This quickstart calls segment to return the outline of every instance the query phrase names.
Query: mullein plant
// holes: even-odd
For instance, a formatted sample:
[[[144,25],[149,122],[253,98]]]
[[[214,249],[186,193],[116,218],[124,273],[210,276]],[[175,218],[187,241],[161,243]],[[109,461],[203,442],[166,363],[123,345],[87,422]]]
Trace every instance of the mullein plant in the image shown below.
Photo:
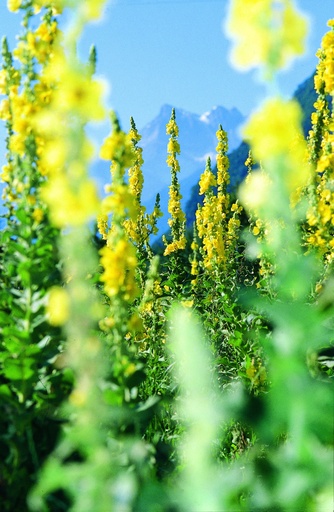
[[[119,380],[118,384],[121,395],[125,390],[123,379],[129,377],[139,369],[134,360],[137,345],[130,342],[138,329],[141,330],[141,321],[136,307],[133,307],[134,302],[142,294],[139,286],[141,275],[137,275],[138,261],[136,247],[129,237],[129,226],[136,226],[137,215],[143,213],[138,207],[138,198],[132,192],[133,185],[125,182],[125,172],[135,161],[137,157],[132,143],[133,133],[127,134],[121,130],[118,120],[113,113],[112,118],[112,133],[105,140],[101,148],[101,157],[111,161],[111,169],[112,181],[108,189],[110,193],[102,202],[103,215],[110,218],[110,226],[106,232],[106,244],[100,251],[100,260],[102,268],[101,280],[107,300],[107,309],[105,318],[100,322],[100,326],[107,334],[107,341],[113,354],[110,363],[114,368],[113,372],[115,381]],[[131,397],[120,395],[120,404]],[[134,389],[131,396],[135,398]]]
[[[157,220],[162,214],[159,204],[160,198],[158,194],[152,214],[146,214],[146,209],[141,202],[141,197],[143,188],[144,180],[142,169],[143,160],[142,153],[142,149],[138,144],[141,138],[134,121],[131,116],[130,122],[131,126],[129,134],[134,152],[134,162],[128,170],[129,182],[129,189],[133,196],[134,200],[133,216],[124,220],[124,225],[130,239],[136,248],[138,261],[137,270],[139,274],[140,287],[144,289],[147,269],[147,262],[153,258],[153,253],[150,244],[150,236],[158,233]]]
[[[199,193],[204,196],[203,204],[198,206],[196,213],[196,225],[195,236],[192,245],[193,252],[191,258],[192,265],[191,272],[196,278],[192,280],[193,304],[200,314],[209,339],[214,348],[222,384],[234,378],[238,378],[246,365],[246,361],[257,358],[255,347],[249,341],[249,326],[245,320],[238,302],[237,295],[240,284],[235,271],[239,257],[239,248],[240,214],[242,210],[238,200],[232,204],[227,189],[230,178],[229,173],[228,145],[227,134],[220,125],[217,134],[217,171],[216,176],[212,171],[210,158],[208,158],[206,167],[199,181]],[[226,359],[231,363],[226,367]]]
[[[261,244],[265,239],[268,233],[267,225],[259,218],[259,214],[254,207],[248,214],[249,232],[246,236],[248,242],[247,249],[247,257],[258,263],[258,270],[256,273],[256,286],[263,294],[267,294],[269,296],[274,293],[271,284],[271,278],[273,274],[273,264],[261,251]],[[250,151],[245,163],[247,170],[247,175],[245,179],[245,183],[250,183],[252,174],[255,164],[251,151]],[[264,181],[269,179],[260,165],[260,170]]]
[[[44,465],[38,482],[28,500],[31,510],[44,510],[68,507],[72,510],[107,511],[128,507],[135,491],[135,483],[132,476],[121,478],[121,447],[112,434],[121,413],[114,412],[113,406],[118,407],[123,398],[110,382],[110,372],[117,376],[117,363],[128,367],[128,362],[117,360],[111,370],[112,346],[110,339],[98,334],[98,324],[104,311],[91,284],[91,276],[96,273],[98,262],[87,223],[98,213],[99,203],[95,184],[89,179],[87,170],[92,152],[91,145],[84,132],[86,122],[104,119],[105,112],[102,102],[102,85],[92,77],[92,57],[89,64],[80,62],[76,53],[76,43],[88,21],[99,18],[104,1],[81,2],[70,2],[72,18],[69,27],[62,40],[58,38],[43,75],[46,82],[52,86],[52,96],[47,107],[35,117],[36,129],[45,133],[46,140],[43,150],[43,162],[52,161],[51,155],[57,155],[54,164],[48,167],[48,178],[40,193],[48,206],[51,220],[61,231],[58,244],[63,263],[64,287],[54,288],[49,298],[48,311],[51,324],[62,325],[67,340],[62,362],[73,371],[74,386],[62,413],[68,421],[57,446]],[[135,286],[126,275],[127,271],[122,264],[123,256],[133,272],[135,257],[126,253],[127,243],[120,234],[117,225],[110,236],[113,246],[102,251],[103,278],[107,295],[129,301],[135,294]],[[117,201],[123,200],[122,185],[117,183],[119,189],[114,206],[115,217],[120,216],[123,208]],[[119,158],[124,157],[122,141],[113,139],[114,149]],[[112,150],[106,141],[101,151],[110,158]],[[120,333],[113,331],[115,345],[124,333],[123,327]],[[113,270],[109,265],[111,259],[115,262],[115,257],[120,266]],[[122,485],[129,489],[125,497]]]
[[[165,266],[160,277],[157,257],[152,259],[147,238],[155,226],[158,209],[147,217],[140,202],[142,183],[140,138],[133,122],[129,134],[122,131],[116,117],[112,114],[112,132],[102,144],[101,157],[111,162],[111,183],[102,204],[87,171],[93,150],[85,134],[85,124],[105,118],[101,84],[93,77],[97,52],[92,51],[87,64],[77,58],[76,44],[88,22],[99,18],[105,0],[8,0],[9,10],[23,12],[23,34],[12,57],[4,41],[0,91],[7,97],[1,102],[0,115],[7,125],[7,165],[3,168],[7,226],[2,235],[1,333],[3,337],[0,354],[1,433],[0,441],[5,463],[1,465],[0,486],[3,510],[26,509],[26,494],[39,477],[27,503],[31,510],[115,511],[180,509],[241,510],[327,510],[332,504],[332,424],[327,412],[333,405],[328,383],[314,378],[307,365],[307,355],[319,349],[331,336],[333,305],[310,304],[310,288],[317,281],[323,258],[305,252],[299,232],[308,212],[305,201],[296,207],[296,197],[312,180],[300,126],[301,114],[297,105],[277,97],[267,100],[246,126],[245,135],[262,170],[252,172],[240,191],[240,200],[260,223],[252,227],[267,230],[257,245],[262,258],[272,263],[271,296],[254,291],[243,296],[250,312],[239,312],[230,292],[235,285],[233,260],[238,255],[239,203],[231,205],[226,191],[228,179],[227,139],[221,126],[218,131],[217,177],[213,175],[209,160],[200,184],[205,197],[192,247],[191,273],[184,271],[186,243],[178,173],[178,131],[174,109],[168,125],[168,163],[172,176],[169,205],[171,238],[165,241]],[[229,29],[236,43],[234,56],[239,66],[259,66],[267,81],[293,56],[302,52],[305,23],[291,0],[232,0]],[[216,463],[221,441],[221,425],[230,423],[243,439],[248,433],[237,425],[249,423],[254,434],[245,443],[249,451],[230,464]],[[323,174],[330,178],[331,113],[324,114],[313,163],[326,159]],[[324,39],[318,91],[332,95],[332,35]],[[185,280],[194,277],[191,298],[171,315],[169,335],[171,353],[165,353],[165,319],[172,298],[190,298]],[[192,305],[200,312],[214,359],[201,346],[201,333],[189,318]],[[87,223],[96,217],[104,244],[98,256]],[[73,19],[64,35],[59,31],[56,15],[66,6]],[[266,369],[246,332],[253,324],[266,358]],[[270,322],[271,335],[261,335],[258,328],[259,312]],[[238,365],[251,383],[243,390],[238,378]],[[179,463],[179,467],[167,483],[162,477]],[[34,16],[41,14],[41,23],[32,31]],[[163,403],[157,414],[151,414],[159,399]],[[215,385],[214,364],[218,370],[219,387]],[[176,440],[183,433],[177,455]]]
[[[211,159],[208,157],[206,168],[200,178],[199,185],[199,194],[204,196],[203,206],[198,206],[196,213],[196,229],[198,236],[202,242],[202,246],[201,250],[203,257],[202,266],[209,273],[218,271],[226,275],[232,270],[227,267],[232,264],[233,259],[236,255],[236,246],[240,225],[240,221],[238,217],[242,210],[241,206],[236,202],[231,205],[227,187],[230,178],[228,170],[229,166],[229,160],[227,156],[228,146],[227,134],[220,125],[217,134],[217,174],[215,176],[211,168]],[[216,193],[213,191],[216,187]]]
[[[240,200],[251,212],[254,207],[269,230],[260,251],[274,263],[274,274],[272,281],[276,296],[274,301],[263,298],[251,299],[254,305],[262,310],[272,322],[273,328],[270,339],[263,340],[263,347],[268,358],[269,391],[261,401],[264,413],[255,422],[257,435],[269,446],[265,463],[270,469],[270,476],[257,465],[258,470],[245,476],[245,480],[250,479],[251,491],[246,500],[248,508],[268,509],[276,507],[286,510],[312,510],[330,507],[333,476],[332,455],[332,420],[319,412],[332,406],[332,395],[327,385],[312,379],[306,363],[307,351],[316,349],[330,336],[327,317],[316,304],[309,304],[310,289],[316,278],[319,265],[313,256],[304,254],[299,226],[306,214],[306,208],[293,208],[292,203],[297,191],[309,184],[311,172],[306,160],[306,146],[301,129],[301,112],[297,102],[284,100],[279,96],[273,95],[253,115],[244,129],[244,136],[250,143],[254,159],[260,162],[266,174],[253,172],[249,181],[240,189]],[[292,57],[301,53],[307,24],[291,0],[282,0],[278,2],[264,1],[249,12],[247,0],[235,0],[231,5],[228,27],[235,42],[234,57],[238,65],[247,68],[258,66],[267,82],[269,92],[276,89],[273,85],[277,71],[286,65]],[[309,405],[315,398],[318,407],[315,413]],[[283,435],[284,441],[276,441]]]
[[[315,111],[312,115],[312,128],[309,134],[308,143],[309,157],[314,166],[311,183],[307,190],[310,204],[307,215],[306,244],[312,251],[315,247],[322,256],[324,260],[327,274],[330,275],[334,256],[333,227],[334,219],[333,201],[334,155],[333,147],[334,143],[333,129],[334,125],[334,101],[334,85],[332,73],[334,50],[334,20],[329,20],[328,25],[331,29],[323,36],[321,47],[317,54],[319,61],[314,79],[315,83],[315,89],[318,95],[317,99],[314,105]]]
[[[170,169],[171,177],[171,184],[169,188],[169,194],[168,211],[170,215],[168,222],[170,229],[170,239],[167,239],[164,235],[163,240],[165,245],[164,256],[169,256],[169,260],[171,265],[171,272],[176,271],[182,253],[186,247],[185,224],[186,219],[181,204],[182,196],[180,192],[180,185],[178,177],[180,170],[180,166],[177,157],[180,152],[180,146],[178,140],[179,129],[176,120],[175,113],[175,109],[172,109],[171,117],[166,126],[166,131],[169,136],[167,151],[167,164]]]
[[[3,510],[24,509],[27,494],[36,481],[38,472],[49,449],[55,444],[61,421],[57,414],[61,403],[68,394],[71,386],[71,375],[65,370],[54,364],[63,349],[64,339],[57,324],[48,323],[49,318],[45,307],[51,290],[61,283],[60,258],[55,243],[59,229],[50,223],[48,207],[42,197],[41,190],[47,178],[41,164],[41,151],[45,141],[43,136],[36,128],[34,120],[49,102],[53,90],[42,79],[60,32],[57,21],[57,11],[50,5],[41,12],[39,16],[34,16],[35,11],[39,12],[37,4],[30,2],[8,2],[10,11],[17,12],[20,8],[23,16],[22,29],[16,48],[11,53],[5,37],[2,42],[2,67],[0,71],[0,94],[6,97],[0,102],[0,119],[6,123],[6,164],[2,167],[1,179],[3,183],[4,225],[1,234],[1,274],[0,295],[1,336],[0,361],[1,419],[0,449],[2,454],[0,491]]]

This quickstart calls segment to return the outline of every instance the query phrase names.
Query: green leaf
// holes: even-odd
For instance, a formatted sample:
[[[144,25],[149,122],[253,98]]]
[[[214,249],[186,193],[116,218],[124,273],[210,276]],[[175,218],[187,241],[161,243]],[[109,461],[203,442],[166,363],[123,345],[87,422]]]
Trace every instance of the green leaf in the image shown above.
[[[21,381],[30,379],[34,375],[35,371],[32,367],[35,363],[35,360],[31,358],[19,359],[8,358],[4,361],[3,366],[3,372],[6,378],[16,381]]]
[[[4,385],[0,385],[0,396],[3,397],[11,397],[11,393],[10,389],[8,385],[2,384]]]

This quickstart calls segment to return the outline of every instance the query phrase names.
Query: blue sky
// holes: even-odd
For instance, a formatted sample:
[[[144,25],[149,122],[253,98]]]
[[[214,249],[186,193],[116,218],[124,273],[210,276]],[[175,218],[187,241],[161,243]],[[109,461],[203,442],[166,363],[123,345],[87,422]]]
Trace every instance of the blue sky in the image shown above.
[[[79,47],[80,55],[87,55],[91,43],[96,44],[98,52],[98,64],[97,71],[109,84],[108,105],[117,111],[124,129],[129,127],[129,119],[132,115],[139,129],[156,116],[164,103],[200,114],[218,104],[230,108],[234,106],[247,115],[258,105],[265,93],[265,88],[257,81],[256,72],[240,73],[231,66],[229,58],[231,44],[225,35],[223,29],[229,4],[228,0],[112,0],[107,6],[103,20],[87,28]],[[334,16],[334,0],[299,0],[298,6],[308,16],[310,24],[306,56],[295,61],[291,69],[281,75],[280,80],[281,89],[285,95],[290,96],[299,84],[311,74],[316,65],[315,53],[327,28],[326,21]],[[5,0],[1,0],[0,11],[0,23],[1,35],[7,34],[13,48],[15,34],[19,26],[20,15],[7,12]]]
[[[257,80],[256,72],[242,73],[232,68],[229,58],[231,44],[223,32],[229,2],[225,0],[115,0],[107,9],[104,21],[86,31],[82,49],[87,51],[91,42],[96,42],[99,56],[98,73],[103,74],[111,85],[109,103],[118,113],[123,123],[127,128],[129,116],[133,116],[138,127],[142,127],[157,114],[162,104],[167,103],[199,114],[211,109],[215,105],[222,105],[229,108],[235,106],[247,115],[263,98],[265,90]],[[300,0],[298,4],[301,10],[307,14],[310,23],[306,57],[296,60],[290,70],[281,74],[280,83],[283,93],[290,96],[299,84],[311,74],[317,63],[315,52],[319,48],[322,36],[328,30],[326,23],[329,18],[334,17],[334,0]]]

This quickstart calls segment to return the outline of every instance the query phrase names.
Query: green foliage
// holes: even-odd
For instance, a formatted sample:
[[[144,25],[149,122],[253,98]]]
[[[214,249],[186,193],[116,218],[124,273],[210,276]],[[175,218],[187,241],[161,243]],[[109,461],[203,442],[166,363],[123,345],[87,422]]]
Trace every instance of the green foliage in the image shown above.
[[[333,285],[330,270],[322,294],[314,291],[324,269],[324,262],[310,251],[306,255],[299,229],[305,215],[303,207],[291,208],[289,159],[264,153],[263,164],[272,178],[270,193],[258,199],[259,214],[272,231],[255,240],[249,229],[254,227],[253,214],[244,211],[227,195],[227,144],[222,138],[220,150],[222,180],[214,187],[215,178],[207,171],[206,209],[201,238],[196,231],[185,238],[185,220],[179,201],[177,124],[174,111],[166,130],[170,135],[168,159],[173,179],[170,192],[171,238],[165,240],[164,254],[154,255],[148,237],[154,231],[159,208],[148,216],[141,204],[142,183],[140,137],[133,122],[129,138],[113,115],[113,133],[104,141],[103,152],[111,161],[112,182],[98,222],[102,238],[92,234],[84,222],[69,222],[62,231],[51,224],[52,205],[47,207],[40,192],[49,179],[38,171],[37,138],[31,129],[22,155],[9,144],[13,133],[11,119],[7,120],[9,174],[6,178],[5,222],[0,241],[0,486],[1,510],[104,512],[275,511],[323,512],[332,506],[333,456]],[[70,168],[85,184],[84,129],[88,114],[80,109],[64,113],[72,146],[63,173]],[[245,142],[229,157],[233,185],[244,177],[249,147]],[[74,15],[74,28],[69,33],[69,55],[80,71],[87,68],[76,57],[73,37],[82,30],[82,19]],[[257,279],[259,257],[272,262],[272,275],[263,288],[264,280]],[[34,60],[28,59],[19,79],[32,96],[31,72]],[[13,62],[7,44],[3,46],[4,68],[13,81]],[[312,94],[309,82],[295,94],[307,106]],[[24,4],[26,28],[33,14],[31,1]],[[88,61],[91,74],[95,69],[96,51],[93,47]],[[255,262],[246,261],[246,252],[255,253]],[[130,166],[130,186],[123,176]],[[190,218],[195,219],[196,208],[189,206]],[[239,214],[246,233],[239,232]],[[52,21],[52,10],[48,10],[44,19]],[[219,208],[220,218],[209,211]]]

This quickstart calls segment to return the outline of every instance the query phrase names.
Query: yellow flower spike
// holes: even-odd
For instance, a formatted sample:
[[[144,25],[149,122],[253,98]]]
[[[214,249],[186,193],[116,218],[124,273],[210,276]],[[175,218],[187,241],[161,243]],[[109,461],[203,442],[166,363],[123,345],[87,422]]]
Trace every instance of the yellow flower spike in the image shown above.
[[[181,206],[182,195],[180,193],[180,186],[177,175],[180,169],[179,163],[176,156],[180,151],[180,147],[177,138],[179,131],[175,117],[175,110],[173,107],[171,117],[166,126],[166,131],[170,136],[167,148],[168,151],[167,164],[170,168],[171,176],[171,184],[169,188],[169,193],[168,212],[170,213],[170,217],[168,220],[168,224],[171,229],[172,240],[168,243],[167,239],[164,237],[165,248],[164,255],[166,256],[170,254],[184,249],[186,245],[185,230],[185,224],[186,218]]]
[[[217,186],[217,182],[216,178],[211,170],[210,166],[208,162],[205,170],[202,174],[200,178],[199,185],[199,194],[202,195],[206,193],[209,189],[211,187]],[[207,160],[209,161],[210,159]]]
[[[16,153],[22,157],[24,155],[25,151],[25,136],[21,134],[14,134],[10,137],[9,142],[9,147],[11,151],[11,152]]]
[[[67,291],[63,288],[57,286],[50,289],[48,296],[48,300],[46,308],[46,312],[49,323],[54,326],[60,326],[64,324],[68,320],[69,316],[69,297]]]
[[[100,278],[104,285],[105,290],[109,297],[113,297],[120,294],[126,302],[132,302],[137,296],[139,291],[134,278],[135,271],[137,264],[137,260],[135,248],[127,239],[122,238],[117,241],[113,241],[112,246],[107,245],[101,249],[100,253],[101,257],[101,264],[104,270]]]
[[[166,127],[166,133],[173,136],[174,137],[178,137],[179,133],[179,129],[175,119],[175,111],[173,108],[174,116],[172,112],[172,114],[171,118],[167,124]]]
[[[47,170],[45,171],[50,175],[58,172],[63,169],[66,162],[67,154],[67,149],[62,139],[56,139],[49,141],[44,145],[40,160],[38,166]]]
[[[192,308],[194,303],[194,301],[192,300],[183,300],[182,302],[181,300],[181,305],[186,308]]]
[[[1,173],[1,180],[6,183],[9,183],[11,179],[11,177],[13,173],[13,169],[11,164],[4,164],[6,165],[2,166]]]
[[[97,227],[99,232],[102,237],[102,239],[106,240],[109,228],[108,225],[108,217],[106,214],[102,214],[102,213],[97,216]]]
[[[35,13],[38,14],[44,6],[45,7],[51,7],[53,16],[55,16],[61,14],[63,9],[65,6],[66,0],[33,0],[33,5]]]
[[[134,160],[135,155],[134,155],[130,137],[124,132],[120,130],[121,131],[115,131],[105,139],[102,146],[100,150],[100,156],[102,159],[115,161],[121,163],[124,168],[130,167]]]

